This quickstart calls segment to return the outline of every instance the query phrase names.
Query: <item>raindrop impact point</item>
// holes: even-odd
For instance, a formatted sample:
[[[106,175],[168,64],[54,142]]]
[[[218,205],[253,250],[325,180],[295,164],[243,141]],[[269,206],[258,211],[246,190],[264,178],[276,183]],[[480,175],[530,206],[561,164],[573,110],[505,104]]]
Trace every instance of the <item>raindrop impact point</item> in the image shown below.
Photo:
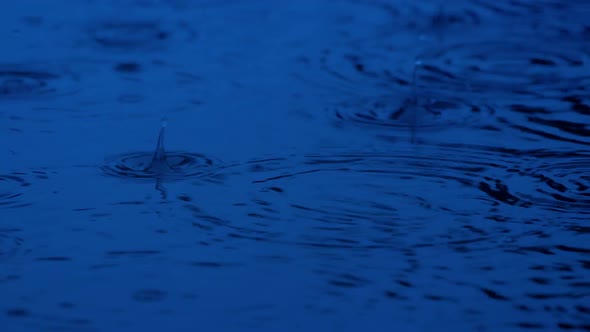
[[[166,151],[164,147],[165,133],[167,126],[167,120],[163,119],[161,125],[155,150],[147,152],[135,152],[117,155],[112,157],[107,160],[106,164],[101,167],[104,174],[115,177],[139,180],[178,181],[190,178],[198,177],[215,176],[214,169],[218,162],[214,159],[201,154],[181,151]]]

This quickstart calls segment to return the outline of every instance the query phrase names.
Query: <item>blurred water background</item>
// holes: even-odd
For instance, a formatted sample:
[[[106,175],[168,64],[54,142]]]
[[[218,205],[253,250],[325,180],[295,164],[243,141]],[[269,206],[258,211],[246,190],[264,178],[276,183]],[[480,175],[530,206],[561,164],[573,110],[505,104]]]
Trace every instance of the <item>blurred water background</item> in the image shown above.
[[[589,1],[527,0],[272,0],[26,0],[3,3],[0,13],[0,157],[0,331],[534,331],[590,331],[590,5]]]

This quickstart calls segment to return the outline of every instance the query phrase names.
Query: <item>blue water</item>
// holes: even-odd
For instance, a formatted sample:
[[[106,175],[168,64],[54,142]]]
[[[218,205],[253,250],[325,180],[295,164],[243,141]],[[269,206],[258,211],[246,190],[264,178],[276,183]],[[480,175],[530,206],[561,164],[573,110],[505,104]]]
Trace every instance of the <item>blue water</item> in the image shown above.
[[[590,2],[546,0],[397,1],[375,0],[85,0],[27,0],[4,3],[0,12],[0,156],[0,331],[590,331]]]

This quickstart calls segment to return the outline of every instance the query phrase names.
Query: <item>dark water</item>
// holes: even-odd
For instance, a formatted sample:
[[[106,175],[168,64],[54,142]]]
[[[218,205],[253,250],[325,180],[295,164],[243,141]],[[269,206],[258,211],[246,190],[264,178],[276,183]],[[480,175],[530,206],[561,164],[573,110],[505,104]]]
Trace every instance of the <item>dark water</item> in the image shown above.
[[[28,0],[6,4],[0,12],[3,50],[0,60],[1,163],[0,168],[0,331],[525,331],[590,331],[590,23],[590,1],[421,1],[350,0],[316,1],[213,0],[39,1]]]

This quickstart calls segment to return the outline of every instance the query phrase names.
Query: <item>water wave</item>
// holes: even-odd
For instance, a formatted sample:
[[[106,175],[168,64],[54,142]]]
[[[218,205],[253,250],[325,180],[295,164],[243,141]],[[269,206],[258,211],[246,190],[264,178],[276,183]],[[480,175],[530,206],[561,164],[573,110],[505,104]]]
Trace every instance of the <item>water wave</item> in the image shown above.
[[[80,89],[79,80],[79,76],[65,66],[56,65],[49,63],[5,63],[0,65],[0,102],[7,101],[19,101],[44,100],[57,97],[74,94]]]

